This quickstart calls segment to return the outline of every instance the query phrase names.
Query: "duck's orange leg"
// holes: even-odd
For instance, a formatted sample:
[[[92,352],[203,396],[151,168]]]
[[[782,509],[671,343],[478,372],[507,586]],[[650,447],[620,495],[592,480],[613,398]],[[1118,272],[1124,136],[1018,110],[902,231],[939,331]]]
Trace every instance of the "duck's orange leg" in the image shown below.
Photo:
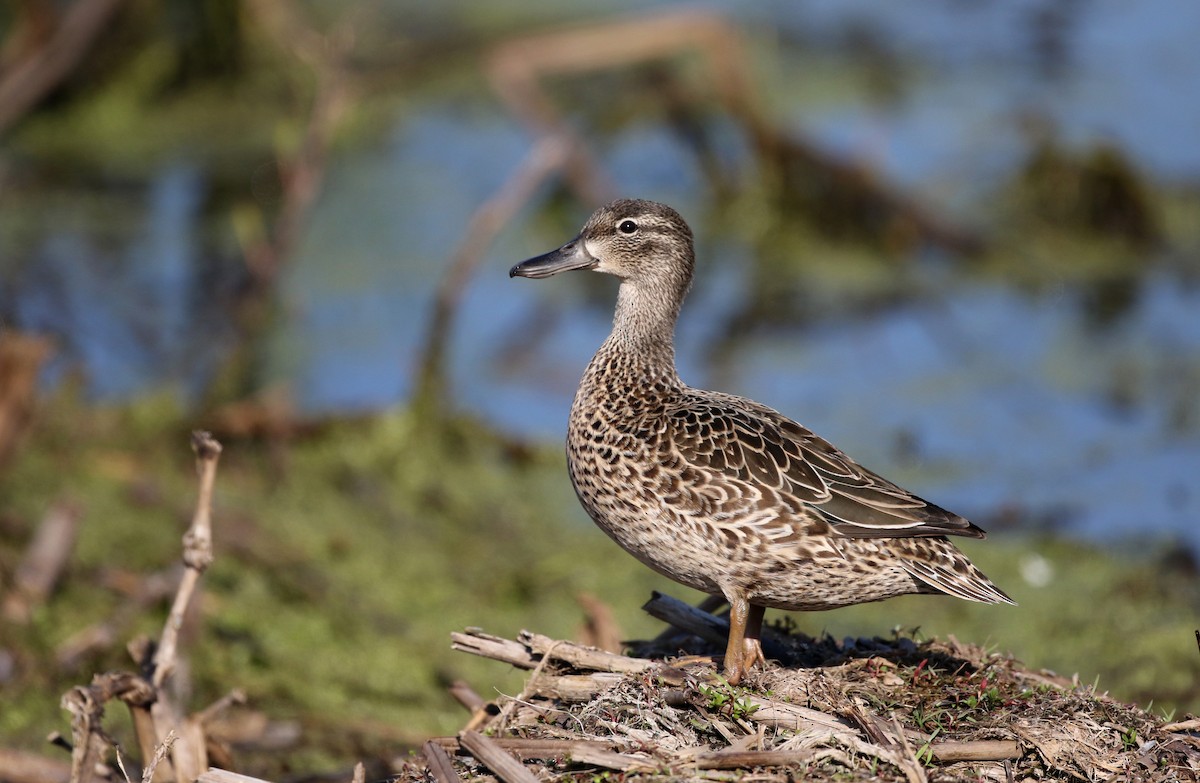
[[[729,684],[738,684],[754,665],[765,663],[761,647],[760,638],[764,607],[752,605],[743,597],[730,598],[730,630],[724,664],[724,675]]]

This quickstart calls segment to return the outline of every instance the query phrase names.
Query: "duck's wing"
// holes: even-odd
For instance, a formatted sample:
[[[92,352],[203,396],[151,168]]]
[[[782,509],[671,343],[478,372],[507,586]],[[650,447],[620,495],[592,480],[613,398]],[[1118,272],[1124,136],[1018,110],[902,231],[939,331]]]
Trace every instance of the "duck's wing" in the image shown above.
[[[710,488],[725,518],[761,516],[767,504],[774,503],[780,521],[789,522],[788,516],[811,532],[832,532],[845,537],[866,538],[922,537],[951,535],[984,538],[984,531],[967,520],[921,498],[861,466],[825,440],[771,408],[738,396],[693,390],[664,413],[660,439],[684,464],[684,476]]]

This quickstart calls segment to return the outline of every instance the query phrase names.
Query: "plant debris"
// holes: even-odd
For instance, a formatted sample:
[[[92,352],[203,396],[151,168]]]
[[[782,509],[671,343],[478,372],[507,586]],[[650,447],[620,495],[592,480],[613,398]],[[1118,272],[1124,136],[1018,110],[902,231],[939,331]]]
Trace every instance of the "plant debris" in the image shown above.
[[[396,780],[447,783],[466,778],[503,781],[818,780],[936,781],[941,780],[1200,780],[1200,722],[1192,716],[1173,723],[1050,672],[1026,670],[1016,659],[950,639],[920,641],[898,634],[888,639],[813,639],[778,624],[763,636],[770,664],[735,688],[722,680],[713,657],[722,645],[723,620],[657,593],[645,608],[657,617],[668,617],[672,628],[652,641],[629,643],[629,655],[620,655],[523,631],[514,641],[472,629],[452,635],[453,648],[532,670],[521,694],[488,702],[460,697],[475,710],[459,736],[433,739],[403,764]]]

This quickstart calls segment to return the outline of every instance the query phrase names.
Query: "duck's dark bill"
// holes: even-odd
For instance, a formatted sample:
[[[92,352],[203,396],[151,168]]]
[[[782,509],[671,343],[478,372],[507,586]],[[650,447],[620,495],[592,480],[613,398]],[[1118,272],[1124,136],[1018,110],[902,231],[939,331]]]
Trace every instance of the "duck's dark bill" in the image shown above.
[[[587,252],[582,241],[577,239],[553,251],[524,261],[514,266],[510,271],[510,277],[545,278],[564,271],[593,269],[599,261]]]

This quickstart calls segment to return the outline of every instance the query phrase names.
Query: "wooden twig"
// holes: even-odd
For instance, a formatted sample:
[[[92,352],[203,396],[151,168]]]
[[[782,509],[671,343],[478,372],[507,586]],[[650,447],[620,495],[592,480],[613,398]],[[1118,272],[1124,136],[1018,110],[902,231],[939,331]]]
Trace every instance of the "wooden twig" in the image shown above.
[[[452,650],[459,651],[504,662],[521,669],[533,669],[539,661],[527,647],[519,642],[488,634],[477,628],[468,628],[463,632],[451,632]]]
[[[621,682],[625,678],[623,674],[608,672],[594,672],[588,674],[549,676],[540,677],[531,690],[531,695],[543,698],[556,699],[570,703],[579,703],[589,701],[601,692]]]
[[[115,743],[104,733],[102,725],[105,704],[112,699],[120,699],[128,703],[147,707],[154,698],[154,691],[145,680],[134,674],[118,672],[95,675],[90,686],[78,686],[65,693],[60,705],[71,714],[72,746],[72,762],[70,779],[72,783],[90,783],[97,775],[96,771],[106,749]]]
[[[934,761],[940,763],[951,763],[965,761],[1000,761],[1018,759],[1023,755],[1019,743],[1014,740],[976,740],[974,741],[943,741],[931,743],[929,747]]]
[[[518,642],[488,634],[477,628],[469,628],[461,633],[451,633],[452,649],[506,662],[519,668],[533,669],[547,656],[584,670],[631,673],[644,671],[658,664],[654,661],[614,654],[566,641],[554,640],[543,635],[525,631],[520,632]]]
[[[422,747],[422,753],[426,761],[426,766],[430,773],[438,783],[460,783],[460,778],[453,766],[452,761],[444,748],[434,740],[429,740]]]
[[[709,595],[704,598],[695,608],[700,612],[711,615],[716,616],[717,610],[728,603],[723,597]],[[651,641],[654,643],[662,643],[687,632],[670,624]],[[653,590],[651,602],[660,594]],[[643,604],[643,610],[649,612]]]
[[[698,608],[671,596],[653,590],[651,599],[642,607],[647,613],[679,629],[695,635],[722,648],[725,644],[729,633],[728,619],[710,614],[704,610],[705,606],[721,606],[725,601],[717,600],[706,600]],[[777,633],[769,628],[763,628],[761,641],[765,655],[769,659],[779,658],[784,653]]]
[[[1190,719],[1178,722],[1168,723],[1162,726],[1162,730],[1170,732],[1191,732],[1200,731],[1200,718],[1190,718]]]
[[[351,783],[365,783],[365,775],[366,777],[365,765],[360,761],[355,764],[352,775]]]
[[[920,760],[914,752],[897,717],[893,714],[891,718],[891,724],[895,734],[889,738],[892,750],[895,758],[893,762],[898,764],[910,783],[928,783],[928,777]]]
[[[178,740],[179,736],[172,728],[155,750],[153,756],[143,770],[142,783],[151,783],[155,776],[156,771],[159,765],[164,759]]]
[[[533,652],[542,655],[547,655],[584,670],[629,673],[643,672],[659,664],[651,659],[635,658],[599,650],[570,642],[554,640],[543,635],[527,631],[521,631],[517,638]]]
[[[538,779],[517,759],[492,740],[480,733],[473,731],[465,731],[460,738],[461,745],[506,783],[539,783]]]
[[[144,759],[150,749],[155,753],[171,732],[178,735],[170,750],[173,776],[177,780],[194,780],[208,765],[207,750],[202,725],[193,717],[185,717],[181,706],[176,704],[163,687],[175,667],[179,633],[201,578],[213,559],[211,508],[217,468],[222,447],[208,432],[195,431],[191,437],[199,478],[199,492],[191,526],[183,537],[183,559],[185,570],[152,660],[149,678],[157,696],[147,711],[140,707],[133,708],[134,722]]]
[[[73,746],[72,783],[85,783],[92,778],[98,754],[111,742],[104,734],[100,724],[105,704],[112,699],[123,701],[130,709],[141,754],[148,776],[164,781],[168,776],[159,762],[168,751],[171,758],[171,777],[176,780],[195,780],[207,766],[206,743],[201,721],[205,716],[185,718],[164,685],[175,664],[180,626],[194,596],[200,577],[212,562],[211,504],[217,464],[222,447],[208,433],[195,432],[192,441],[200,475],[197,505],[191,526],[183,538],[185,569],[169,615],[157,647],[143,638],[129,643],[129,650],[141,673],[112,672],[96,676],[87,688],[76,687],[63,696],[63,707],[72,714]]]
[[[82,511],[77,504],[61,501],[51,506],[43,517],[14,576],[13,592],[6,596],[3,608],[5,618],[14,622],[27,623],[33,609],[43,604],[53,590],[69,560],[77,537]]]
[[[186,568],[170,612],[167,618],[154,660],[153,686],[157,689],[161,687],[174,666],[177,652],[178,636],[186,612],[201,577],[213,560],[211,517],[211,501],[221,446],[208,432],[197,431],[193,433],[192,446],[197,458],[197,467],[200,474],[200,487],[198,500],[192,524],[183,539],[183,560]]]

